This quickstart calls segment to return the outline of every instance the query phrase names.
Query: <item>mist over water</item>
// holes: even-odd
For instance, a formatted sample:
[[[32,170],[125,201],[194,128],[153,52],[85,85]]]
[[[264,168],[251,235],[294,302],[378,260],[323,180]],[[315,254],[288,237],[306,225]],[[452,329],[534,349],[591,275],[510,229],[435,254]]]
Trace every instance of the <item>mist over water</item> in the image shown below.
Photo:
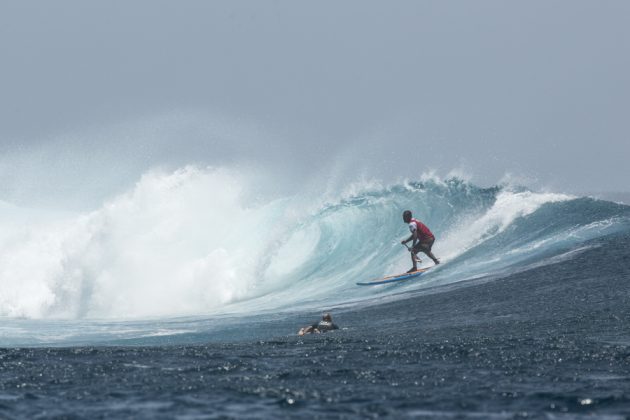
[[[259,244],[273,233],[274,218],[282,213],[278,203],[271,203],[256,211],[240,203],[241,186],[236,178],[221,170],[202,171],[194,168],[185,168],[169,174],[149,173],[142,177],[132,190],[115,198],[93,212],[34,224],[30,220],[3,237],[2,308],[3,315],[31,317],[127,317],[200,312],[240,297],[247,291],[253,267],[242,261],[257,261],[256,252],[265,248]],[[267,230],[241,228],[247,223],[257,226],[269,226]]]

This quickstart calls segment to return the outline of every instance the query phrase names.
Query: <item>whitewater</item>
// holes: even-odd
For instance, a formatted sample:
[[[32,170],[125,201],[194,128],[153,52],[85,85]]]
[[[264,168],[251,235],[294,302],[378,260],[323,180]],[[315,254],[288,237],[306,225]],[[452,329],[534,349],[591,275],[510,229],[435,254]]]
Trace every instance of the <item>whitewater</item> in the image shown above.
[[[589,253],[590,240],[628,229],[630,222],[628,206],[551,192],[534,192],[522,187],[506,185],[483,188],[458,178],[440,179],[434,176],[387,185],[373,182],[349,185],[345,192],[314,197],[303,194],[265,199],[256,196],[247,179],[231,169],[188,166],[171,172],[154,170],[144,174],[131,189],[109,200],[93,212],[79,213],[26,209],[7,203],[0,204],[0,340],[6,345],[105,343],[119,339],[198,334],[210,341],[242,320],[272,319],[282,313],[321,311],[331,308],[372,305],[449,285],[455,287],[480,278],[487,281]],[[398,242],[409,234],[400,214],[408,208],[437,234],[434,252],[444,263],[419,279],[398,285],[361,288],[354,283],[406,271],[410,267],[409,255]],[[433,265],[426,257],[423,266]]]

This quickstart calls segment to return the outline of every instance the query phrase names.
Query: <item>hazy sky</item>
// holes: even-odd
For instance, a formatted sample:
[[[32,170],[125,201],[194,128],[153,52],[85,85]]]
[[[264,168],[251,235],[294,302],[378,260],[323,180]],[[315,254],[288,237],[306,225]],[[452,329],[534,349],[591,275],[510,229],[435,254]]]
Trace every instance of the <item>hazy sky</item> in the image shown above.
[[[27,194],[85,193],[108,195],[112,186],[133,179],[148,168],[159,165],[251,163],[272,167],[299,182],[317,171],[333,169],[345,175],[361,173],[389,180],[398,177],[416,178],[429,169],[444,175],[453,169],[473,176],[473,180],[485,185],[497,182],[507,173],[533,185],[568,191],[630,191],[630,1],[317,1],[53,1],[4,1],[0,2],[0,199],[24,200]]]

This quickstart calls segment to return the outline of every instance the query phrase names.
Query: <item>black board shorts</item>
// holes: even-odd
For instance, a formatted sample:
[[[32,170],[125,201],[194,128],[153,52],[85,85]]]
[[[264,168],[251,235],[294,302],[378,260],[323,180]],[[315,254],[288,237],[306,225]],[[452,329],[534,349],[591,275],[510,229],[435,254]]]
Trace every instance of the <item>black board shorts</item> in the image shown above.
[[[426,239],[428,240],[417,242],[413,248],[414,252],[425,251],[431,251],[433,245],[435,241],[434,237],[430,238]]]

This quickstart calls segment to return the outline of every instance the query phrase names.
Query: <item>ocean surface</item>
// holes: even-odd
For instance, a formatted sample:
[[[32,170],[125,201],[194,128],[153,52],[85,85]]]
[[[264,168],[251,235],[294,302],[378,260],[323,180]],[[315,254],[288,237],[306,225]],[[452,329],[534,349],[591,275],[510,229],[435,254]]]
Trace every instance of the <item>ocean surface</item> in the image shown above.
[[[628,418],[630,409],[630,207],[603,200],[503,186],[482,188],[458,179],[407,182],[390,186],[370,185],[354,186],[344,193],[320,198],[284,197],[269,201],[241,200],[245,186],[233,173],[186,168],[171,174],[148,173],[131,190],[87,214],[52,213],[1,204],[0,215],[0,418],[315,418],[382,417],[403,418]],[[362,288],[354,283],[408,270],[410,256],[398,242],[409,234],[400,214],[410,208],[438,237],[433,251],[443,262],[418,278],[398,284]],[[334,332],[298,337],[299,328],[317,321],[328,310],[341,329]]]

